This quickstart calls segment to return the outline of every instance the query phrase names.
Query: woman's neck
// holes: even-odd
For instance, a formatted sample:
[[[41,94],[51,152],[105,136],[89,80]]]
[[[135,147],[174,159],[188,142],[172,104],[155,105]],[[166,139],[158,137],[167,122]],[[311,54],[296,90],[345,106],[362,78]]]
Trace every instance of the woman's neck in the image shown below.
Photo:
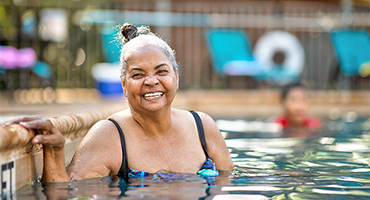
[[[137,124],[141,127],[145,135],[153,137],[155,137],[167,135],[171,133],[172,123],[172,119],[171,114],[172,116],[171,108],[164,110],[163,110],[156,112],[149,112],[143,113],[137,112],[131,108],[130,109],[133,118]]]

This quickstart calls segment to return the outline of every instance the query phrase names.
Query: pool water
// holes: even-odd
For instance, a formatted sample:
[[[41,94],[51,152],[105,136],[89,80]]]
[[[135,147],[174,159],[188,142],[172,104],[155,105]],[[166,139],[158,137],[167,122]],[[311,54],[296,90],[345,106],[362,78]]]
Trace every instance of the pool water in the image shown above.
[[[122,181],[113,181],[111,177],[98,178],[72,182],[68,184],[60,183],[43,185],[37,182],[24,186],[11,196],[15,199],[212,199],[216,200],[235,199],[323,199],[327,200],[334,199],[370,199],[370,119],[364,119],[350,124],[340,121],[330,121],[326,123],[323,129],[316,137],[296,138],[281,138],[281,134],[266,131],[252,132],[224,131],[224,136],[236,169],[232,172],[223,172],[217,177],[202,177],[192,174],[172,174],[160,173],[141,179],[134,179],[128,184]]]

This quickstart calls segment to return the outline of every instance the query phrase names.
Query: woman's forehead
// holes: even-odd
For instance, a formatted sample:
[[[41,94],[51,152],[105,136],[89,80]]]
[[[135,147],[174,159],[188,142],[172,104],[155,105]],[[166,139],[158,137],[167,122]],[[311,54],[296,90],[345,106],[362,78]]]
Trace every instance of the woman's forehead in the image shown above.
[[[162,46],[161,41],[160,39],[154,36],[148,35],[140,35],[124,45],[123,47],[123,51],[132,52],[134,52],[140,50],[144,48],[151,47],[158,47],[158,48]]]
[[[143,54],[154,54],[152,53],[159,54],[164,54],[162,55],[168,57],[165,50],[162,48],[158,46],[150,44],[147,45],[139,46],[137,46],[126,50],[124,54],[125,60],[130,60],[131,57],[139,56]]]
[[[133,64],[151,62],[164,62],[168,64],[169,66],[171,63],[171,62],[169,58],[161,48],[154,46],[147,46],[149,47],[145,47],[132,52],[131,51],[131,55],[128,55],[126,61],[128,65],[128,66]]]

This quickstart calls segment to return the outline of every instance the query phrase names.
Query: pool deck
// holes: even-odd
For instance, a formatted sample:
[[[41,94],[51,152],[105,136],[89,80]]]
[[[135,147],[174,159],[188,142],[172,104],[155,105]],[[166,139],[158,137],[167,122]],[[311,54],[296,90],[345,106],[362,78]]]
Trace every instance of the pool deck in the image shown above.
[[[280,97],[279,91],[267,90],[254,90],[250,91],[246,90],[230,90],[226,91],[185,91],[178,94],[174,102],[174,106],[178,105],[183,108],[203,111],[217,118],[224,117],[233,119],[238,118],[266,118],[270,116],[279,115],[281,112]],[[315,91],[310,93],[310,113],[311,115],[323,118],[328,118],[331,113],[342,114],[350,112],[354,112],[359,116],[370,117],[370,91]]]
[[[252,118],[267,117],[281,114],[279,96],[279,92],[272,90],[182,90],[178,92],[172,107],[190,110],[204,111],[215,118],[228,118],[232,119],[241,118]],[[44,103],[30,102],[26,103],[9,101],[5,94],[1,94],[0,99],[0,116],[3,121],[14,116],[25,115],[36,115],[40,114],[50,117],[55,117],[70,114],[80,113],[114,107],[118,110],[123,109],[127,107],[127,103],[124,97],[108,98],[102,97],[97,91],[89,90],[90,94],[78,98],[76,94],[86,93],[85,89],[75,89],[73,90],[66,90],[51,103]],[[318,117],[327,118],[331,114],[342,114],[350,112],[354,112],[359,116],[370,117],[370,91],[360,91],[315,91],[311,92],[311,103],[310,114]],[[61,93],[59,90],[54,93]]]

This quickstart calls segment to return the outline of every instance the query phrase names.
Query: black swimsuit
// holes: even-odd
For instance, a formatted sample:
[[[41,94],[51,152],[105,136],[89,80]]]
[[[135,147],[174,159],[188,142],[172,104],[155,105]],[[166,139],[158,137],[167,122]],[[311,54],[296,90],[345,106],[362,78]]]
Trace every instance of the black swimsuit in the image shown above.
[[[107,119],[114,123],[119,133],[121,142],[122,154],[122,162],[121,166],[117,175],[126,181],[130,178],[142,178],[149,175],[151,174],[145,171],[140,171],[128,168],[128,164],[126,151],[126,147],[124,135],[122,130],[118,123],[115,120],[111,119]],[[197,126],[198,132],[199,137],[205,154],[207,159],[206,160],[202,167],[197,173],[203,175],[207,176],[211,176],[218,175],[218,173],[213,162],[209,157],[207,151],[206,143],[204,133],[203,125],[199,116],[196,112],[192,111],[190,111],[194,118]]]

